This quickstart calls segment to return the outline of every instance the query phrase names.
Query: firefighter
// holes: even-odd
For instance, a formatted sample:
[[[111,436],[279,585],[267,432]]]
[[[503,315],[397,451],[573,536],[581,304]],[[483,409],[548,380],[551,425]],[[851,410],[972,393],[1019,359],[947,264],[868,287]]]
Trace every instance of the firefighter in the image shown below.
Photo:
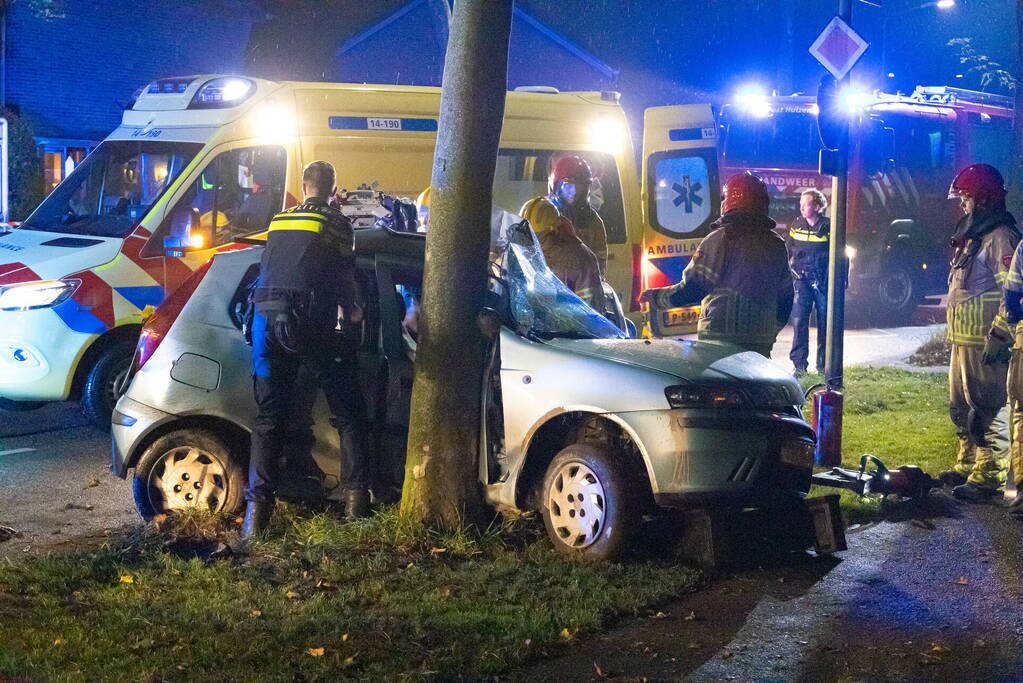
[[[720,340],[769,357],[778,332],[787,322],[793,304],[793,288],[784,241],[774,233],[775,222],[767,216],[769,198],[765,184],[759,177],[748,172],[731,177],[725,186],[720,219],[714,224],[714,229],[702,242],[683,272],[681,281],[673,286],[647,290],[642,298],[662,309],[701,303],[702,310],[698,326],[698,338],[702,340]]]
[[[520,214],[527,220],[537,236],[546,261],[552,272],[581,299],[597,311],[603,313],[605,300],[597,257],[583,242],[576,233],[573,223],[565,217],[560,215],[552,203],[542,199],[526,202]]]
[[[1004,181],[997,169],[986,164],[975,164],[964,169],[954,178],[948,198],[959,200],[964,215],[954,231],[947,311],[949,340],[952,344],[949,380],[950,390],[950,416],[956,428],[959,446],[955,466],[939,475],[958,498],[974,502],[986,500],[996,493],[1004,480],[1007,449],[1006,426],[998,414],[1007,401],[1006,384],[1012,330],[1007,320],[1003,294],[1013,253],[1020,239],[1013,216],[1006,211]]]
[[[264,529],[269,519],[280,478],[278,470],[289,434],[289,416],[295,399],[296,379],[301,365],[311,372],[324,392],[341,438],[341,475],[347,518],[367,515],[369,502],[367,449],[361,407],[350,357],[339,360],[335,342],[339,310],[347,323],[359,323],[362,312],[357,305],[354,272],[354,230],[349,220],[328,204],[328,198],[336,191],[334,166],[324,161],[315,161],[306,166],[303,173],[304,202],[276,215],[269,224],[267,242],[262,258],[258,283],[253,297],[256,309],[253,324],[253,385],[258,411],[254,425],[242,536],[246,539]]]
[[[817,189],[805,189],[800,196],[800,216],[794,220],[787,233],[786,242],[794,288],[793,317],[794,332],[790,358],[793,364],[796,378],[805,375],[808,369],[809,341],[809,323],[811,314],[816,308],[817,332],[816,372],[823,373],[825,361],[830,220],[824,215],[827,204],[825,196]]]
[[[1018,517],[1023,517],[1023,325],[1018,325],[1023,319],[1023,240],[1017,246],[1012,258],[1005,285],[1004,296],[1007,321],[1010,327],[1015,329],[1015,342],[1012,348],[1008,371],[1007,391],[1011,407],[1011,444],[1010,448],[1011,472],[1015,484],[1016,494],[1010,505],[1010,513]]]
[[[559,158],[554,164],[549,175],[547,196],[537,197],[523,205],[520,214],[528,220],[536,204],[550,203],[559,215],[571,221],[575,235],[596,255],[600,277],[604,278],[608,257],[607,235],[603,221],[589,203],[589,194],[593,179],[592,172],[587,162],[578,156],[572,155]]]

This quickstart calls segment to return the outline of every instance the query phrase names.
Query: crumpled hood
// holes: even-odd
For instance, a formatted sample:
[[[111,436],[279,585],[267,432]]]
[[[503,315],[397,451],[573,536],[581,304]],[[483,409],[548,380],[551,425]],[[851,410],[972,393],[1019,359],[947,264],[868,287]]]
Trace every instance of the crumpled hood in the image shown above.
[[[784,386],[798,404],[802,402],[802,389],[793,376],[758,353],[750,351],[743,351],[729,344],[718,342],[672,339],[614,339],[580,340],[555,338],[544,343],[576,353],[654,370],[693,382],[762,382]]]
[[[123,240],[119,238],[79,236],[23,229],[16,229],[0,236],[0,283],[6,284],[41,279],[56,279],[109,262],[117,256]]]

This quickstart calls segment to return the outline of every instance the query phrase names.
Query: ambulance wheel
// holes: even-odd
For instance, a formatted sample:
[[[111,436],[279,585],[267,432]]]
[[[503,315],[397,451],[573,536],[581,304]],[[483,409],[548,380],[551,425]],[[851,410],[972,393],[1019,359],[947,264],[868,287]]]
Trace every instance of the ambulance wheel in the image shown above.
[[[541,511],[547,532],[557,552],[566,557],[587,562],[602,562],[616,559],[628,551],[642,520],[637,492],[638,485],[626,473],[621,460],[605,447],[587,443],[577,443],[562,449],[549,464],[542,486]]]
[[[121,385],[129,370],[134,347],[131,342],[117,342],[100,352],[89,369],[83,384],[80,405],[81,412],[93,425],[103,430],[109,430],[112,411],[119,397]]]
[[[36,410],[48,404],[44,401],[30,401],[14,400],[0,397],[0,410],[15,412],[22,412]]]
[[[185,428],[164,434],[147,447],[136,464],[132,481],[133,495],[138,512],[147,521],[160,514],[194,508],[217,512],[235,513],[241,510],[246,477],[244,466],[220,437],[207,429]]]

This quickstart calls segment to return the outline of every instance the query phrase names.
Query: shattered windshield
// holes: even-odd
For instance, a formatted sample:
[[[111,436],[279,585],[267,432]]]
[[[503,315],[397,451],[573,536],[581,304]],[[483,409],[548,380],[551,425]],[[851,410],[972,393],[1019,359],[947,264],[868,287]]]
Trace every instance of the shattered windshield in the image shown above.
[[[202,144],[145,140],[141,141],[120,140],[104,142],[83,161],[39,206],[21,225],[21,229],[105,237],[124,237],[132,231],[201,148]]]
[[[511,313],[518,332],[543,339],[555,338],[594,339],[623,338],[627,335],[606,318],[580,299],[549,270],[540,247],[528,225],[522,222],[509,232],[503,260]]]

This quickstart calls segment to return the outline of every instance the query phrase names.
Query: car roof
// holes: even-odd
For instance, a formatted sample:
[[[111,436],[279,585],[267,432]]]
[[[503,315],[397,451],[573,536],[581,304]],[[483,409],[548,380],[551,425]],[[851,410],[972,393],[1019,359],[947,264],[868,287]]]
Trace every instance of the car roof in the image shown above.
[[[422,261],[425,254],[425,233],[416,233],[400,232],[384,228],[362,228],[355,231],[355,251],[357,256],[383,254],[408,258]]]

